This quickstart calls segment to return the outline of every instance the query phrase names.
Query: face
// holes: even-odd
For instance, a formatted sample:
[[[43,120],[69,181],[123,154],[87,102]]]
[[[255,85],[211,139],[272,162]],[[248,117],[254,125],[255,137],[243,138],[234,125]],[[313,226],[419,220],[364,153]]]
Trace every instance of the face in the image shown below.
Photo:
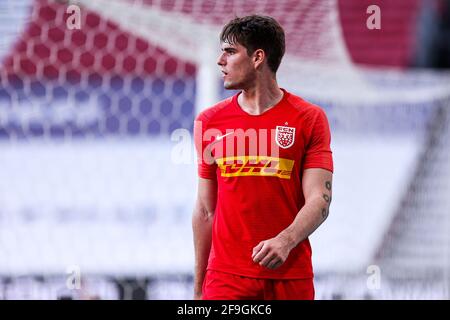
[[[248,55],[245,47],[237,43],[236,44],[222,43],[221,48],[222,52],[218,59],[217,63],[220,67],[225,89],[245,89],[252,85],[256,77],[256,71],[252,56],[248,56]]]

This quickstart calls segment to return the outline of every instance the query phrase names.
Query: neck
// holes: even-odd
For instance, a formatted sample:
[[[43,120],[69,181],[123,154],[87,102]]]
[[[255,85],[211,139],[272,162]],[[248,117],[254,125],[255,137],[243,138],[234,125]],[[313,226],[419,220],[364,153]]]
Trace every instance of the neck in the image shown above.
[[[241,94],[238,97],[238,102],[242,109],[246,112],[253,115],[260,115],[280,102],[283,96],[283,91],[279,87],[275,79],[271,79],[262,82],[258,82],[253,86],[249,88],[243,89]]]

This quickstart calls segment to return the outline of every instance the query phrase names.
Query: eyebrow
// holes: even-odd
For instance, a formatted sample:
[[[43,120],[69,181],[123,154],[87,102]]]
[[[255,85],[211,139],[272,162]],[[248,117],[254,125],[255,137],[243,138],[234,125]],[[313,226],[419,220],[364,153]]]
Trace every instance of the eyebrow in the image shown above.
[[[236,48],[230,47],[224,47],[226,48],[222,48],[221,50],[227,52],[236,52],[237,50]]]

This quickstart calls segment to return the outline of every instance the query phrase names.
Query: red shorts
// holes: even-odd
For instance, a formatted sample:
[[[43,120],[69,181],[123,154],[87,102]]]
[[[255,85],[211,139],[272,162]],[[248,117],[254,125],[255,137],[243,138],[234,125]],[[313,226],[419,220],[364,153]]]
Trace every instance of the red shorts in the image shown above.
[[[203,284],[202,296],[204,300],[313,300],[315,292],[314,289],[313,279],[291,279],[287,280],[269,279],[262,279],[245,277],[217,271],[207,270]]]

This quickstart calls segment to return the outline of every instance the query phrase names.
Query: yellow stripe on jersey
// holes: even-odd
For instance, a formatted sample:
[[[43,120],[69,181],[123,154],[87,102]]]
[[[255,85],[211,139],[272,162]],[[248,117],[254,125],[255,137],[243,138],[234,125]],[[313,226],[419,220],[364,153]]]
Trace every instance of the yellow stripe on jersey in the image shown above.
[[[294,160],[267,156],[239,156],[235,157],[218,158],[216,162],[221,171],[221,176],[224,177],[251,176],[272,176],[284,179],[290,179],[294,164]]]

